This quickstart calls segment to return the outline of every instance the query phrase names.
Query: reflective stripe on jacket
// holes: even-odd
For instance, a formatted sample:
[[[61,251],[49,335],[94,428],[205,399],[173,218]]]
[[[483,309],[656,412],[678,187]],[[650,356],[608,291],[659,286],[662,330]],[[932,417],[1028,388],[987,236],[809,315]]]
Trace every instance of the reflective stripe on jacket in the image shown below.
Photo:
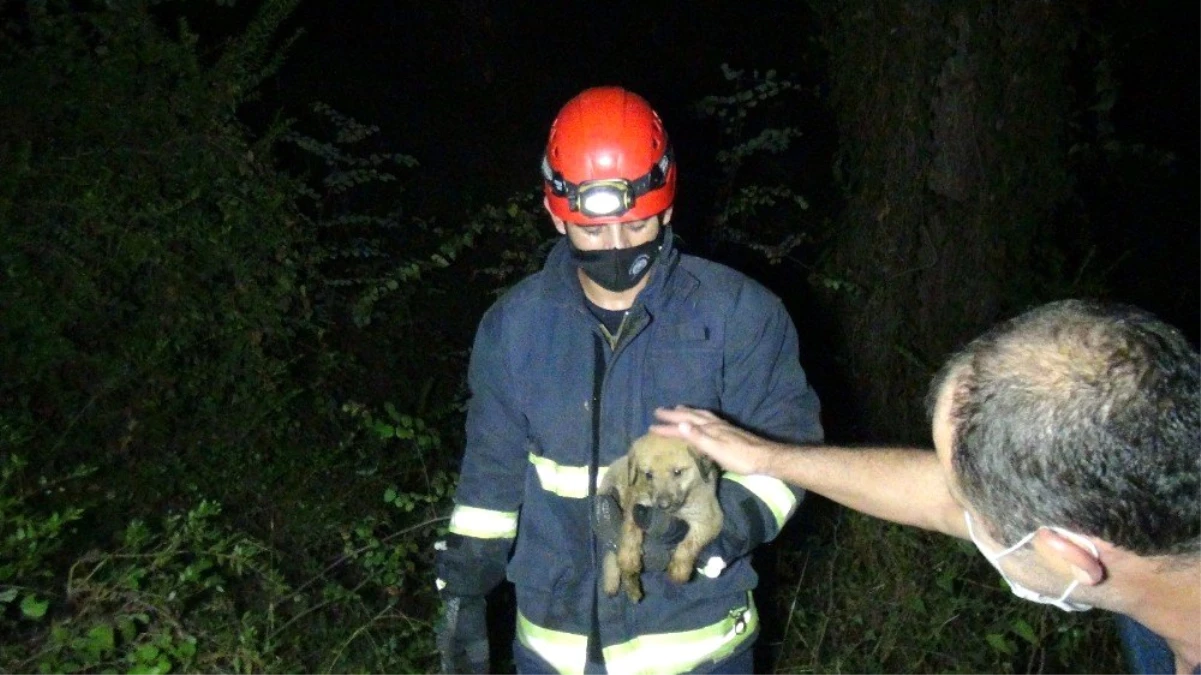
[[[644,600],[632,604],[623,593],[611,598],[597,590],[601,555],[590,529],[589,475],[599,476],[653,422],[653,409],[681,404],[718,411],[734,423],[764,435],[793,442],[821,442],[818,403],[799,363],[796,331],[780,300],[750,278],[721,265],[674,252],[669,231],[662,254],[615,341],[609,341],[587,308],[565,240],[555,245],[543,270],[516,285],[484,315],[477,333],[469,370],[470,401],[467,418],[467,444],[450,529],[461,545],[439,555],[439,573],[452,594],[457,583],[469,588],[472,569],[494,569],[511,553],[505,574],[514,583],[526,644],[558,668],[575,661],[551,658],[551,644],[574,644],[597,628],[604,657],[623,663],[642,662],[649,646],[677,640],[698,660],[677,669],[685,670],[725,652],[728,641],[692,641],[748,610],[743,627],[756,624],[746,598],[758,581],[746,555],[756,544],[774,537],[795,509],[802,492],[768,477],[727,474],[718,488],[726,520],[722,535],[702,552],[698,567],[717,556],[726,567],[712,578],[698,574],[688,584],[673,584],[660,571],[643,574]],[[561,636],[555,642],[539,641],[538,635]],[[663,661],[664,673],[678,668]],[[595,455],[599,471],[589,471]]]
[[[655,635],[643,635],[626,642],[605,647],[603,651],[606,666],[610,672],[634,675],[686,672],[706,661],[719,661],[729,656],[758,630],[758,616],[752,597],[748,592],[744,605],[733,610],[719,622],[686,631]],[[518,611],[516,634],[521,643],[539,655],[561,674],[583,673],[585,668],[587,636],[568,633],[535,625]]]

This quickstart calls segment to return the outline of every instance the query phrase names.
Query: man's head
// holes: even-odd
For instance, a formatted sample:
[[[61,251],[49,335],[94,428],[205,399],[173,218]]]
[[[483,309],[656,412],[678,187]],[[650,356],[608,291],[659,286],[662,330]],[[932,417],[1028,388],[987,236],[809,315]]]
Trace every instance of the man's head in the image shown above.
[[[541,169],[544,185],[544,204],[559,232],[567,236],[572,252],[584,276],[609,293],[638,293],[663,246],[675,196],[676,168],[668,139],[659,116],[642,97],[618,87],[596,87],[580,93],[563,107],[552,125]]]
[[[1007,547],[1038,528],[1055,527],[1102,540],[1140,556],[1176,556],[1194,560],[1201,551],[1201,360],[1180,332],[1135,308],[1069,300],[1042,306],[991,329],[949,360],[933,384],[931,399],[936,443],[950,464],[956,491],[983,521],[994,541]]]
[[[542,164],[545,201],[548,211],[563,222],[585,226],[644,220],[664,212],[672,205],[675,196],[676,168],[667,134],[659,117],[646,100],[634,93],[618,87],[598,87],[585,90],[565,104],[552,124]]]

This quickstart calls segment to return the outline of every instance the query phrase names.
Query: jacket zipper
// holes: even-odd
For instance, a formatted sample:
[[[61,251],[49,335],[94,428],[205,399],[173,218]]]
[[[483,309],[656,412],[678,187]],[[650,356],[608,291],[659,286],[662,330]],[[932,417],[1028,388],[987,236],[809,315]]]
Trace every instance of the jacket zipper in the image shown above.
[[[589,507],[595,514],[597,483],[597,476],[599,471],[600,429],[600,403],[606,371],[605,354],[605,345],[600,336],[593,335],[594,377],[591,407],[592,417],[592,443],[588,477],[588,493]],[[599,631],[599,583],[594,581],[591,623],[587,645],[587,658],[590,663],[603,664],[604,660]],[[591,529],[591,545],[593,569],[599,569],[597,557],[598,543],[595,531]]]
[[[604,384],[608,367],[605,348],[607,344],[612,353],[614,362],[617,356],[634,308],[633,307],[624,314],[615,334],[610,334],[604,326],[600,324],[601,335],[594,334],[593,352],[594,360],[594,377],[592,399],[592,443],[589,473],[588,495],[590,508],[595,510],[597,483],[599,467],[601,415],[601,406]],[[593,598],[591,624],[587,644],[587,657],[589,662],[596,664],[605,664],[599,631],[599,575],[593,586]],[[595,532],[592,532],[592,561],[594,570],[600,570],[600,564],[597,558],[599,547]]]

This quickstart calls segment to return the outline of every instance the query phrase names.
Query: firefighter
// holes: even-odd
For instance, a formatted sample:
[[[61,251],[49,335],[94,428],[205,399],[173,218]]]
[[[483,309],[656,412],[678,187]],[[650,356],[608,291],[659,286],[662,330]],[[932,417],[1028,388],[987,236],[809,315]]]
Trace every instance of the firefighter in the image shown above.
[[[649,529],[641,602],[632,602],[624,593],[609,597],[600,588],[600,562],[614,543],[618,508],[596,493],[600,472],[649,429],[656,407],[686,405],[716,410],[733,422],[782,441],[816,443],[823,439],[818,400],[800,364],[797,330],[780,300],[757,282],[727,267],[678,251],[671,222],[679,168],[660,117],[641,96],[616,86],[585,89],[562,108],[552,125],[541,166],[545,208],[560,237],[542,269],[514,286],[485,313],[477,331],[468,372],[470,392],[464,457],[448,534],[437,555],[438,586],[445,604],[437,635],[445,672],[485,672],[489,666],[484,597],[505,578],[514,583],[517,605],[514,659],[518,672],[613,673],[751,672],[759,618],[750,594],[758,582],[749,555],[758,545],[775,537],[796,509],[804,492],[773,478],[726,473],[719,484],[725,529],[700,555],[692,580],[680,585],[667,579],[664,553],[681,537],[680,522],[661,512],[638,514]]]

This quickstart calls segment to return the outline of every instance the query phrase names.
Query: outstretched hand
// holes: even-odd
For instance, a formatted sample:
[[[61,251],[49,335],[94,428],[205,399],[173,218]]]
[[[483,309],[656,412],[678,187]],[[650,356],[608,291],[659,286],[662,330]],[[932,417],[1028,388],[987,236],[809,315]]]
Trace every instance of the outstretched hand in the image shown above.
[[[721,419],[711,412],[682,406],[671,408],[657,408],[654,413],[660,423],[651,425],[650,432],[661,435],[686,440],[698,450],[711,458],[726,470],[746,475],[767,473],[772,460],[781,450],[779,445],[737,427]]]

